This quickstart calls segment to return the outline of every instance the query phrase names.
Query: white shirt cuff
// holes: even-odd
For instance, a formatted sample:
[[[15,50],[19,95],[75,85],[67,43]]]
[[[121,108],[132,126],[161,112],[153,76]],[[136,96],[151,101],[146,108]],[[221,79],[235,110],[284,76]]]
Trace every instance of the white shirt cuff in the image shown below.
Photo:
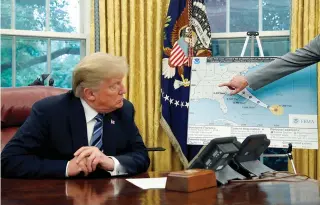
[[[68,168],[69,162],[68,160],[66,167],[65,176],[68,177],[69,177],[68,174]]]
[[[124,175],[127,174],[124,167],[123,167],[115,157],[109,156],[114,162],[114,170],[112,171],[108,171],[111,175],[112,176]]]

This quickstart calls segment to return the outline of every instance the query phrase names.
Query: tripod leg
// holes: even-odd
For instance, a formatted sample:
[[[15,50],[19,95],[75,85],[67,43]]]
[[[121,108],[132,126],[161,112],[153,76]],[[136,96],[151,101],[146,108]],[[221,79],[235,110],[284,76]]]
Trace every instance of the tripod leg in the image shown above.
[[[256,36],[256,38],[259,49],[260,56],[264,57],[264,55],[261,43],[259,36]]]
[[[295,174],[297,174],[293,160],[294,159],[290,159],[293,169]]]
[[[247,36],[245,42],[245,43],[242,50],[241,55],[241,57],[243,57],[247,46],[248,45],[249,37],[250,36]]]

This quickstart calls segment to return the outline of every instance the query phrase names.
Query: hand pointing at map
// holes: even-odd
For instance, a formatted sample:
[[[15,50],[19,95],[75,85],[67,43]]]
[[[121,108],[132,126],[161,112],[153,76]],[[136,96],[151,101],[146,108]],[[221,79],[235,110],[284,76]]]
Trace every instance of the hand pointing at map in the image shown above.
[[[248,82],[246,78],[243,76],[239,75],[234,77],[233,77],[231,81],[224,83],[220,84],[219,87],[226,86],[231,90],[230,95],[233,95],[238,93],[248,86]]]
[[[319,62],[320,56],[320,35],[317,35],[314,39],[310,41],[307,45],[302,48],[298,49],[294,52],[290,52],[285,55],[278,58],[263,68],[250,73],[245,76],[236,76],[229,82],[220,84],[219,87],[227,86],[233,91],[229,94],[233,95],[238,93],[244,89],[249,85],[254,91],[277,80],[285,76],[300,70],[306,67],[315,63]]]
[[[320,58],[320,35],[317,35],[314,39],[310,41],[307,45],[302,48],[297,49],[295,52],[290,52],[280,57],[268,64],[263,68],[247,74],[244,76],[235,76],[230,82],[219,84],[220,87],[224,86],[228,86],[232,90],[231,95],[236,94],[243,90],[248,85],[252,90],[256,90],[265,86],[283,77],[307,67],[315,63],[319,62]]]

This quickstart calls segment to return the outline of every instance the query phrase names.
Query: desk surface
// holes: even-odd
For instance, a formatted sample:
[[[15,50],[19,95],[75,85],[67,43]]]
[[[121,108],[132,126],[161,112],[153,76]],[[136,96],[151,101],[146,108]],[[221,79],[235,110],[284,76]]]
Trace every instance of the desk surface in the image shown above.
[[[217,188],[211,188],[187,194],[173,191],[167,191],[163,189],[143,190],[126,181],[125,178],[115,178],[111,179],[69,180],[30,180],[8,179],[1,179],[1,188],[2,192],[1,205],[58,205],[66,205],[70,204],[81,205],[116,204],[137,204],[146,205],[150,204],[154,205],[171,204],[177,205],[198,204],[204,205],[208,204],[212,205],[217,204],[229,204],[246,205],[253,204],[257,205],[264,204],[320,204],[320,192],[319,187],[320,183],[313,181],[283,182],[238,183],[232,184]],[[152,172],[139,175],[138,177],[163,177],[167,175]]]

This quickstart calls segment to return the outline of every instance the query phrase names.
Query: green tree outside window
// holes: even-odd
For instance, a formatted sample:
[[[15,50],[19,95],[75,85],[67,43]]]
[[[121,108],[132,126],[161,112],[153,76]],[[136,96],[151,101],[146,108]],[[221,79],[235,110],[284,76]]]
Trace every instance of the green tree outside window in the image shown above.
[[[47,72],[47,60],[48,38],[15,37],[15,43],[16,73],[15,86],[26,86],[34,81],[40,75]],[[51,63],[51,76],[55,81],[54,86],[59,87],[71,87],[72,68],[80,61],[80,40],[73,40],[51,39]],[[46,15],[45,0],[16,0],[15,9],[15,28],[23,30],[45,31],[46,27]],[[76,27],[70,18],[70,1],[66,0],[50,0],[50,31],[73,33],[78,31]],[[11,87],[12,85],[12,56],[13,53],[12,46],[13,37],[9,36],[1,35],[1,87]],[[1,29],[10,29],[12,16],[11,9],[11,1],[1,0]]]

